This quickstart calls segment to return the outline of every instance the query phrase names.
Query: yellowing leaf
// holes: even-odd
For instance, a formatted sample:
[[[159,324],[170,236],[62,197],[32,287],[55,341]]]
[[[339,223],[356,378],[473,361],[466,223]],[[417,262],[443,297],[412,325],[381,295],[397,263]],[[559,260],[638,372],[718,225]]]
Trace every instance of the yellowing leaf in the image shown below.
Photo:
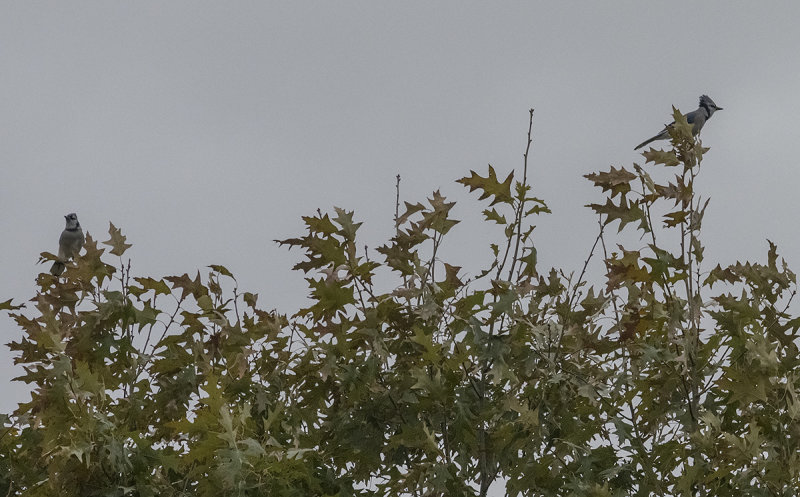
[[[616,169],[612,166],[608,172],[601,172],[584,175],[584,177],[591,181],[597,186],[602,187],[603,191],[611,191],[611,199],[620,194],[625,194],[631,190],[630,182],[636,179],[637,176],[623,167]]]
[[[647,224],[644,213],[636,202],[629,202],[624,196],[621,197],[619,205],[615,205],[609,197],[605,205],[597,204],[591,204],[587,206],[591,208],[597,213],[606,215],[605,224],[609,224],[615,220],[620,220],[619,232],[628,224],[632,222],[639,221],[639,228],[643,230],[647,230]]]
[[[142,286],[139,290],[134,287],[131,287],[131,292],[140,295],[149,290],[153,290],[156,295],[163,294],[167,295],[170,294],[170,289],[164,280],[158,280],[148,277],[135,277],[134,280]]]
[[[18,310],[24,308],[24,304],[16,305],[12,304],[12,299],[9,299],[3,302],[0,302],[0,310],[8,310],[13,311]]]
[[[464,177],[456,181],[469,187],[470,191],[481,190],[482,192],[478,200],[482,200],[492,197],[492,201],[489,205],[494,205],[498,203],[504,203],[511,204],[513,200],[511,193],[511,184],[513,177],[513,170],[502,183],[497,179],[496,172],[490,164],[487,177],[482,177],[474,171],[470,171],[471,177]]]
[[[499,224],[505,225],[507,222],[506,218],[497,212],[493,207],[491,210],[487,209],[482,212],[484,215],[486,220],[493,221]]]
[[[229,277],[235,280],[234,276],[232,274],[225,266],[212,264],[208,266],[209,268],[218,273]]]
[[[673,227],[685,222],[687,217],[687,211],[676,211],[664,215],[665,219],[664,223],[666,227]]]
[[[114,255],[120,256],[133,245],[126,243],[126,237],[121,234],[121,230],[115,227],[112,222],[110,223],[109,231],[110,239],[102,243],[111,247],[110,253]]]
[[[662,164],[669,167],[680,165],[680,162],[674,151],[670,150],[668,151],[651,149],[642,153],[647,160],[645,162],[652,162],[655,164]]]

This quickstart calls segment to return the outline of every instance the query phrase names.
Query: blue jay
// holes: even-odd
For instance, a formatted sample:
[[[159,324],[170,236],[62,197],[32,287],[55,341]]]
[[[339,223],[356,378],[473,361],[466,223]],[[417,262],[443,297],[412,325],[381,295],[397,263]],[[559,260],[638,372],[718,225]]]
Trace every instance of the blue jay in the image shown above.
[[[75,213],[71,213],[65,216],[66,226],[60,236],[59,241],[58,260],[54,262],[49,272],[55,276],[59,276],[65,271],[65,262],[77,255],[83,246],[85,241],[84,235]]]
[[[699,106],[697,110],[685,114],[687,122],[692,125],[692,132],[695,136],[699,134],[705,123],[717,110],[724,110],[715,104],[711,98],[706,95],[702,95],[699,99]],[[654,141],[664,139],[669,139],[669,128],[674,122],[665,127],[660,133],[636,146],[634,151]]]

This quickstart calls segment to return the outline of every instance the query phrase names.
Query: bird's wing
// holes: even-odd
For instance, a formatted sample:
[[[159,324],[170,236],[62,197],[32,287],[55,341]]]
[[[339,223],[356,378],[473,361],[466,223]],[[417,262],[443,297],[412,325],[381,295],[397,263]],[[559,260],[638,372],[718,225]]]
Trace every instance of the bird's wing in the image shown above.
[[[701,113],[698,108],[698,110],[692,111],[686,114],[685,117],[687,121],[689,124],[693,124],[697,118]]]
[[[59,238],[59,242],[58,257],[61,261],[68,257],[67,251],[69,243],[68,240],[69,236],[69,232],[67,230],[63,230]]]
[[[75,231],[64,230],[61,235],[59,241],[59,259],[68,259],[74,257],[79,252],[83,245],[84,241],[84,236],[81,230]]]

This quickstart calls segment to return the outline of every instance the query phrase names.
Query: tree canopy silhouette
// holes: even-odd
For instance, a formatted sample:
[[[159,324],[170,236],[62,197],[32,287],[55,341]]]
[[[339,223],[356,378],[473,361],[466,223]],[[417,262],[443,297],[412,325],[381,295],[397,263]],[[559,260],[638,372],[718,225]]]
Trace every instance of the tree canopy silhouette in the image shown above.
[[[538,267],[534,221],[550,211],[528,182],[533,110],[520,172],[474,171],[457,181],[477,194],[484,221],[501,227],[483,265],[466,270],[443,260],[439,246],[459,221],[451,216],[453,206],[439,190],[420,203],[397,201],[396,234],[371,255],[361,248],[357,215],[340,208],[303,217],[304,234],[278,242],[302,254],[295,267],[308,281],[310,303],[289,317],[260,306],[257,294],[241,290],[234,276],[222,265],[210,265],[207,274],[155,277],[137,276],[124,256],[130,243],[113,223],[102,245],[87,235],[85,250],[60,278],[42,272],[30,306],[1,302],[24,335],[10,345],[31,389],[31,399],[0,419],[0,491],[3,495],[280,496],[485,496],[500,481],[511,496],[736,495],[795,495],[799,481],[800,411],[797,343],[800,319],[788,313],[797,280],[770,242],[765,263],[719,264],[705,260],[701,234],[708,199],[694,189],[707,148],[693,138],[690,126],[676,109],[670,149],[644,151],[646,162],[585,175],[606,198],[587,207],[598,217],[598,232],[579,273]],[[589,264],[599,264],[606,276],[594,285],[586,280]],[[639,236],[621,238],[609,228]]]

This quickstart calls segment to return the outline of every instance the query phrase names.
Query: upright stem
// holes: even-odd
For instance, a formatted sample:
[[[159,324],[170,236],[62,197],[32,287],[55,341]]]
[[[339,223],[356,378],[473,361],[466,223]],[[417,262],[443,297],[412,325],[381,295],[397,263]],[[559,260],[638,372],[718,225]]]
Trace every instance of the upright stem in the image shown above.
[[[690,379],[691,395],[689,401],[690,415],[692,423],[691,428],[693,432],[696,428],[699,403],[697,361],[697,348],[699,344],[699,331],[696,289],[693,282],[694,255],[692,250],[694,245],[697,201],[694,196],[694,190],[693,186],[695,175],[693,168],[683,172],[685,179],[688,173],[688,184],[684,182],[693,191],[688,207],[688,222],[681,223],[681,249],[686,265],[685,287],[689,317],[688,328],[685,338],[685,343],[689,381]]]
[[[517,231],[514,252],[507,279],[511,282],[518,258],[521,240],[522,222],[524,215],[524,209],[527,196],[527,176],[529,151],[532,143],[532,123],[534,110],[532,107],[529,111],[529,128],[527,134],[527,142],[525,151],[523,157],[523,176],[522,180],[523,190],[516,213],[516,219]]]
[[[399,229],[400,225],[399,220],[399,208],[400,198],[399,200],[400,192],[400,184],[401,178],[400,174],[396,174],[396,196],[395,211],[394,220],[395,224],[396,234],[399,234]]]
[[[529,113],[529,126],[526,147],[523,157],[523,175],[522,179],[523,191],[515,212],[516,234],[509,237],[504,258],[496,271],[499,278],[508,256],[513,237],[515,236],[515,247],[507,279],[511,282],[518,257],[522,234],[522,225],[524,214],[524,208],[527,196],[527,180],[528,158],[532,140],[532,125],[534,109],[530,108]],[[487,436],[488,426],[486,420],[481,420],[478,431],[479,459],[479,467],[480,497],[486,497],[489,488],[499,472],[494,468],[490,470],[489,463]],[[486,398],[486,375],[490,368],[488,363],[481,367],[480,380],[478,384],[479,408],[482,415]],[[496,321],[492,320],[489,326],[489,338],[494,337]],[[500,326],[501,330],[503,326],[502,320]],[[493,301],[497,301],[496,295]]]

